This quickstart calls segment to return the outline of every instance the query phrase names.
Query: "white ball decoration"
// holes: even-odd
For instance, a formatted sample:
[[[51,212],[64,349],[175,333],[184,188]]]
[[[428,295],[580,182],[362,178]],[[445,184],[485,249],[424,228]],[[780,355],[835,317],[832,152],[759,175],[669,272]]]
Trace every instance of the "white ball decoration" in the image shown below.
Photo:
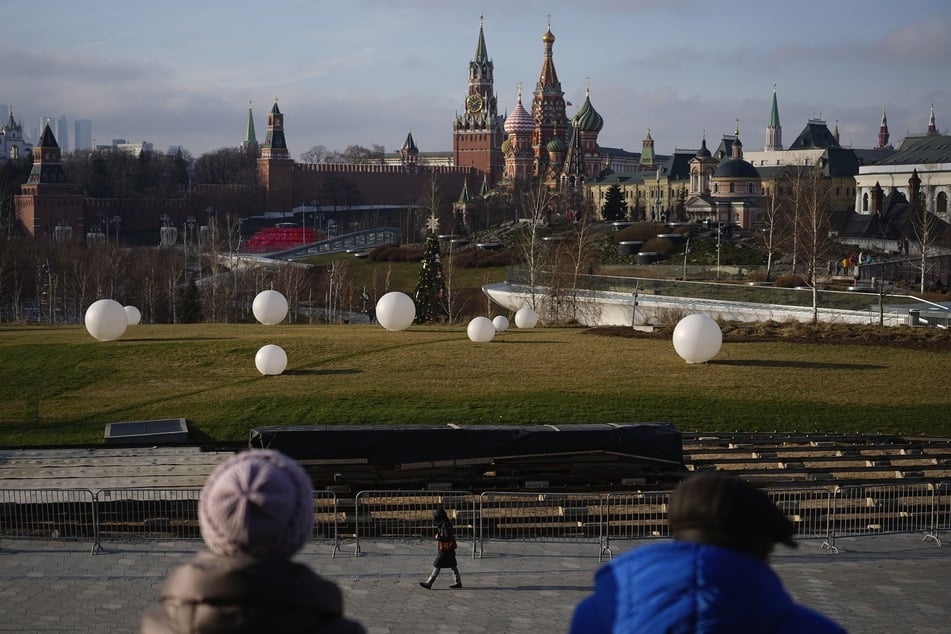
[[[288,359],[284,350],[279,346],[272,344],[267,344],[258,350],[255,357],[255,366],[262,375],[279,375],[283,373],[286,368]]]
[[[280,292],[272,290],[266,290],[257,294],[253,302],[252,311],[256,319],[261,323],[265,325],[276,325],[283,321],[287,315],[288,311],[288,304],[286,299]]]
[[[390,331],[400,331],[409,327],[414,321],[416,314],[415,304],[411,298],[404,293],[395,291],[387,293],[380,298],[376,305],[376,317],[381,326]]]
[[[500,315],[495,317],[492,321],[494,327],[497,332],[506,332],[509,326],[509,321],[504,315]]]
[[[673,331],[673,345],[678,355],[689,363],[704,363],[716,356],[720,349],[722,342],[722,332],[714,319],[706,315],[700,314],[691,314],[680,320]]]
[[[472,342],[481,343],[491,342],[496,332],[496,328],[492,321],[486,317],[480,316],[472,319],[469,323],[467,329],[467,333],[469,338]]]
[[[526,307],[517,310],[515,317],[515,323],[518,328],[534,328],[538,321],[538,315],[533,309]]]
[[[85,314],[84,320],[85,326],[90,335],[100,341],[111,341],[119,338],[124,334],[129,322],[128,315],[121,304],[111,299],[101,299],[90,305]]]
[[[138,325],[141,320],[141,312],[134,306],[129,305],[124,307],[128,320],[128,325]]]

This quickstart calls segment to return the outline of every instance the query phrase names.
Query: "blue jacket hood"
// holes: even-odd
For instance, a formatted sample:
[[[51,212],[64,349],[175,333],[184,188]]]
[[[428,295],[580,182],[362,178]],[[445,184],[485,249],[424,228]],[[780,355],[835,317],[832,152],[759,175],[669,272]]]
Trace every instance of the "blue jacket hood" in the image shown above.
[[[603,567],[596,573],[594,594],[578,605],[572,624],[572,633],[589,632],[686,633],[777,633],[808,632],[817,634],[845,632],[839,626],[817,613],[794,603],[783,587],[779,578],[765,562],[740,552],[715,546],[674,541],[636,548]]]

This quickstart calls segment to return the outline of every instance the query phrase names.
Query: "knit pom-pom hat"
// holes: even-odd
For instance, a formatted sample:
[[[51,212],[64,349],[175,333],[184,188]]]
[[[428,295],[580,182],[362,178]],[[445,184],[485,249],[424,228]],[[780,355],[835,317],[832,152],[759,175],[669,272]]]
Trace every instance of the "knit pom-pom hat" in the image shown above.
[[[242,554],[260,558],[291,558],[313,534],[314,519],[313,486],[308,474],[292,459],[275,450],[249,450],[233,456],[217,467],[208,478],[200,494],[199,507],[199,523],[202,536],[209,549],[219,555],[233,556]]]

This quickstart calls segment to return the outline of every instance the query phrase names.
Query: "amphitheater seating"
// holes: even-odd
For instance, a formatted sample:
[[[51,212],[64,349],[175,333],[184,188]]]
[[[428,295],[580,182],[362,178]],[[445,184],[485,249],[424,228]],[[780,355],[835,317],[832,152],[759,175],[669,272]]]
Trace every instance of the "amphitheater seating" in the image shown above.
[[[684,435],[684,462],[689,471],[730,471],[765,487],[826,484],[843,486],[889,482],[907,484],[951,479],[951,443],[946,439],[920,439],[895,436],[831,435],[826,436],[789,434],[738,433],[710,435]]]

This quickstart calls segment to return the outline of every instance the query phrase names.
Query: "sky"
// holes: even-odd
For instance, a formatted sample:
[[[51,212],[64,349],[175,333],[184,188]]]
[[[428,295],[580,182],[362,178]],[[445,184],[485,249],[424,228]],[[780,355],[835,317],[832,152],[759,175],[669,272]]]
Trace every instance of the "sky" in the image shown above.
[[[932,104],[940,131],[951,129],[951,3],[946,0],[719,0],[598,0],[578,1],[358,0],[188,0],[99,0],[81,3],[74,0],[2,0],[6,26],[0,42],[0,103],[11,105],[28,135],[46,115],[74,120],[91,119],[94,143],[105,144],[116,138],[151,142],[158,152],[179,145],[195,156],[243,142],[250,103],[259,142],[265,138],[267,113],[277,98],[291,155],[295,159],[315,145],[341,151],[350,145],[382,145],[388,153],[399,149],[410,130],[421,152],[450,151],[452,120],[462,109],[482,15],[488,56],[493,60],[500,112],[514,109],[519,82],[527,109],[543,64],[542,37],[549,23],[554,36],[554,64],[573,117],[589,86],[591,103],[605,120],[598,145],[638,152],[649,130],[659,155],[699,146],[704,134],[712,147],[738,127],[746,151],[763,149],[775,84],[784,144],[789,145],[812,117],[838,127],[843,147],[874,148],[884,106],[893,143],[926,130]]]

